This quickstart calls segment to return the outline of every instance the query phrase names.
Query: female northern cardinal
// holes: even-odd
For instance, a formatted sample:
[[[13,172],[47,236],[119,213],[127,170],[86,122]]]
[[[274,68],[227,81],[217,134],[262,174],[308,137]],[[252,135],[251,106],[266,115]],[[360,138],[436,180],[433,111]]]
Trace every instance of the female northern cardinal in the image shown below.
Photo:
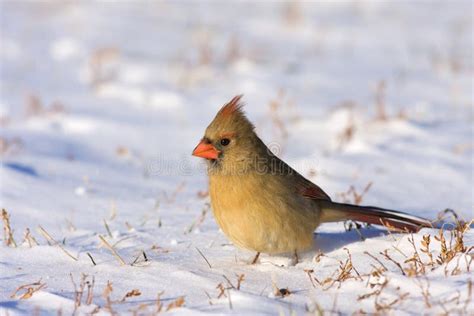
[[[193,152],[194,156],[205,158],[208,163],[209,187],[212,209],[217,222],[223,231],[237,246],[256,251],[255,263],[260,252],[275,254],[301,251],[312,247],[313,233],[320,223],[351,220],[386,226],[390,228],[408,232],[417,231],[422,227],[431,227],[431,223],[427,220],[404,213],[370,206],[359,206],[332,202],[329,196],[318,186],[305,178],[273,154],[256,134],[253,126],[242,111],[241,96],[236,96],[229,103],[225,104],[205,131],[205,135]]]

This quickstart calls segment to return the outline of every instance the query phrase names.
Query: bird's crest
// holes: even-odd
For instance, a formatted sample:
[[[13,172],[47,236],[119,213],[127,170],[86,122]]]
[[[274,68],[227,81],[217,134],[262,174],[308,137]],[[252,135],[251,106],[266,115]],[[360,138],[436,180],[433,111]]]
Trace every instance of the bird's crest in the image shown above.
[[[228,117],[231,116],[236,113],[241,113],[242,111],[243,103],[239,102],[243,96],[244,95],[237,95],[229,102],[222,107],[218,114],[218,116],[224,117]]]
[[[207,132],[231,133],[238,134],[245,134],[245,132],[254,130],[254,126],[247,118],[243,110],[244,105],[241,101],[243,95],[238,95],[233,98],[221,108],[217,114],[214,119],[208,127]]]

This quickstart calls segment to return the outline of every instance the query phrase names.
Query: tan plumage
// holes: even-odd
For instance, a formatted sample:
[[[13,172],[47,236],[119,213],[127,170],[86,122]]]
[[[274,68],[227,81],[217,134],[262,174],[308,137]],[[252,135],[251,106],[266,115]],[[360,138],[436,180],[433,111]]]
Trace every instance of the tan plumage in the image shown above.
[[[208,162],[209,188],[213,212],[217,222],[228,238],[241,248],[272,254],[299,251],[307,249],[312,245],[313,233],[321,222],[349,220],[349,219],[376,224],[382,224],[403,230],[414,231],[423,226],[430,226],[429,221],[399,212],[372,207],[363,207],[332,202],[329,196],[319,187],[302,176],[273,154],[254,132],[254,127],[242,111],[241,96],[236,96],[221,109],[206,130],[204,138],[194,151],[194,155],[206,158]]]

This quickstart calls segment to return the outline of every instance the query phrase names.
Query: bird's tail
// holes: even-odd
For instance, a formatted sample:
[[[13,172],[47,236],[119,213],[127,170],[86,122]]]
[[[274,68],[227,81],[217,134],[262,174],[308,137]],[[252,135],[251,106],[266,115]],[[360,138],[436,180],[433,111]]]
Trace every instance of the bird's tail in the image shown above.
[[[392,230],[395,230],[407,232],[416,232],[425,227],[433,227],[432,223],[429,220],[398,211],[369,206],[360,206],[322,200],[324,201],[318,201],[322,212],[321,218],[321,222],[333,222],[349,220],[357,221],[377,225],[382,225]]]

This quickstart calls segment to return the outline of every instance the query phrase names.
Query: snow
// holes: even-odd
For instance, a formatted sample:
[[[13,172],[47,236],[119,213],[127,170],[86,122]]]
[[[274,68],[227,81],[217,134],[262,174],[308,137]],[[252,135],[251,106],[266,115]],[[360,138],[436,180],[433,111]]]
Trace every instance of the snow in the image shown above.
[[[404,276],[397,265],[379,253],[385,251],[406,269],[414,252],[412,237],[423,262],[429,262],[429,256],[420,250],[424,235],[431,235],[431,250],[435,259],[442,253],[437,229],[424,229],[415,235],[387,234],[383,228],[362,228],[363,241],[356,230],[345,232],[343,223],[319,226],[312,251],[302,254],[296,266],[291,257],[262,255],[259,265],[247,264],[255,254],[235,248],[217,227],[208,205],[205,165],[190,154],[219,107],[237,94],[244,94],[245,109],[264,141],[293,167],[320,185],[333,199],[342,201],[351,185],[360,193],[371,182],[362,204],[391,208],[432,219],[441,211],[450,207],[467,221],[473,219],[473,183],[472,2],[294,2],[236,2],[228,4],[213,2],[42,2],[2,1],[0,5],[1,39],[1,75],[0,116],[2,148],[0,205],[8,212],[18,247],[8,247],[4,235],[0,251],[0,314],[12,315],[72,313],[110,315],[104,290],[109,280],[112,284],[111,307],[118,314],[153,313],[159,292],[164,311],[184,297],[184,306],[170,309],[169,314],[300,314],[321,311],[348,314],[355,312],[410,314],[450,312],[472,314],[472,250],[416,276]],[[95,279],[93,302],[76,307],[73,279],[78,287],[83,273]],[[353,268],[347,281],[319,285],[308,273],[322,282],[337,275],[350,254]],[[26,300],[12,295],[19,286],[40,281],[46,285]],[[99,238],[101,234],[128,264],[123,266]],[[474,245],[474,232],[467,230],[463,239],[466,249]],[[39,245],[22,242],[27,227]],[[369,253],[385,264],[387,271],[381,275],[371,273],[380,265]],[[377,119],[377,105],[384,104],[387,120]],[[62,247],[46,240],[38,226],[43,227]],[[274,289],[288,289],[289,295],[281,297]],[[135,288],[141,294],[120,300]],[[358,299],[379,289],[381,294]],[[240,289],[235,288],[242,274]],[[78,259],[73,260],[62,249]]]

